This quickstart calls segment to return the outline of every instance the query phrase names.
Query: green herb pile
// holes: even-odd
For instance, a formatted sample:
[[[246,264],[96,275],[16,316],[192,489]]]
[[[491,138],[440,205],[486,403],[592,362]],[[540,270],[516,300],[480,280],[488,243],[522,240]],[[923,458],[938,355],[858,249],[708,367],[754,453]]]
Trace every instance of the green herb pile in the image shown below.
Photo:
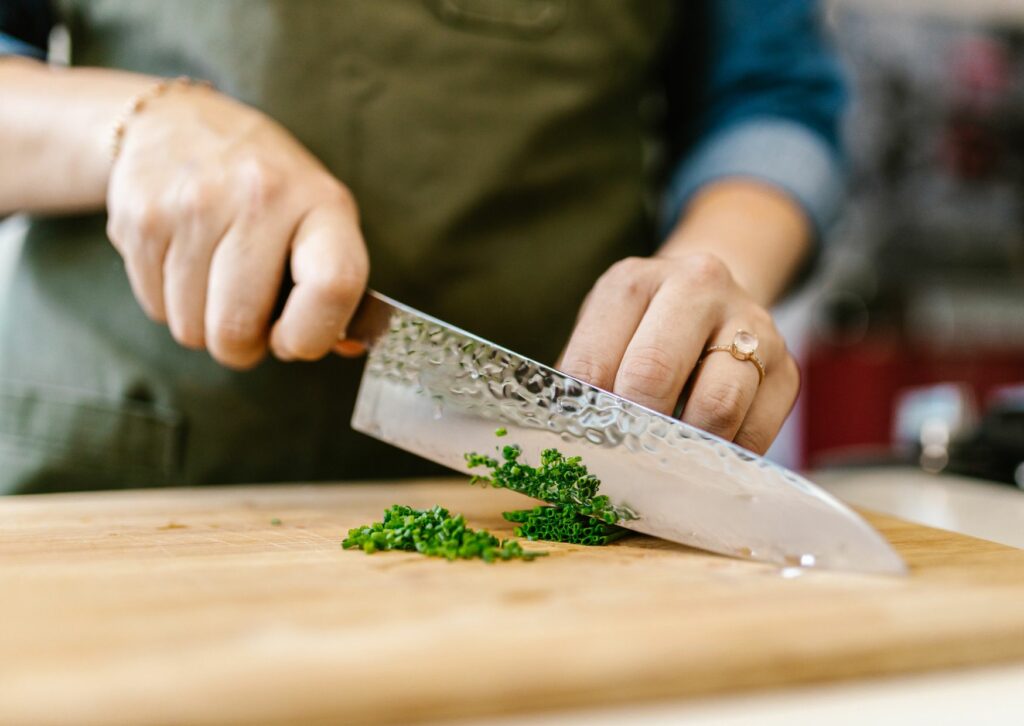
[[[604,545],[616,540],[627,534],[627,530],[606,522],[576,513],[570,506],[539,506],[530,510],[516,510],[502,513],[505,519],[518,525],[514,530],[514,535],[533,540],[545,540],[587,545]]]
[[[549,503],[530,510],[519,510],[502,514],[507,520],[519,524],[514,533],[525,538],[589,545],[603,545],[621,537],[627,532],[614,522],[632,517],[629,512],[615,508],[607,496],[597,494],[601,481],[589,472],[579,457],[566,457],[554,448],[542,451],[540,467],[533,467],[520,461],[521,449],[515,445],[506,445],[501,449],[502,463],[492,457],[474,453],[465,454],[469,468],[485,467],[491,470],[490,476],[475,475],[470,482],[509,489]],[[497,429],[496,436],[506,436],[505,429]]]
[[[360,549],[369,554],[384,550],[414,551],[430,556],[443,557],[449,560],[479,558],[487,562],[516,559],[531,560],[545,553],[527,552],[516,541],[500,540],[485,530],[476,531],[466,526],[463,515],[452,516],[447,509],[437,506],[423,511],[400,505],[394,505],[385,511],[383,521],[349,530],[348,536],[341,544],[346,549]]]

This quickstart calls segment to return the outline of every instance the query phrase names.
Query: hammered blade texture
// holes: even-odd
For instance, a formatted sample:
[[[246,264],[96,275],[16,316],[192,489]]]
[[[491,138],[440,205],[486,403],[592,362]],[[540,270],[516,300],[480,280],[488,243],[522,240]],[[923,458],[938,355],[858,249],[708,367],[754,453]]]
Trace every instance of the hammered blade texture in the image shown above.
[[[708,472],[719,472],[731,479],[744,473],[731,465],[738,461],[761,468],[770,468],[797,488],[812,489],[810,483],[729,442],[574,379],[527,358],[397,310],[392,317],[388,333],[378,341],[368,359],[367,374],[418,388],[441,406],[450,407],[481,418],[556,433],[565,443],[584,440],[593,446],[618,447],[659,457],[663,465],[700,466]]]

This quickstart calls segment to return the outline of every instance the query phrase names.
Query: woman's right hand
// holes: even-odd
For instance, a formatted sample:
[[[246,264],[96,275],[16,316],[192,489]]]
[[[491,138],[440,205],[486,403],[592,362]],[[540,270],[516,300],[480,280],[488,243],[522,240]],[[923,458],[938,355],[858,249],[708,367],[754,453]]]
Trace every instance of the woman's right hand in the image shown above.
[[[349,191],[286,130],[258,111],[209,89],[175,84],[128,119],[121,151],[112,167],[107,191],[108,235],[123,258],[135,297],[151,319],[167,323],[174,338],[185,347],[206,349],[222,365],[242,369],[258,364],[269,348],[280,360],[317,360],[337,347],[366,285],[369,261],[359,227],[357,207]],[[294,281],[279,320],[270,321],[287,263]]]

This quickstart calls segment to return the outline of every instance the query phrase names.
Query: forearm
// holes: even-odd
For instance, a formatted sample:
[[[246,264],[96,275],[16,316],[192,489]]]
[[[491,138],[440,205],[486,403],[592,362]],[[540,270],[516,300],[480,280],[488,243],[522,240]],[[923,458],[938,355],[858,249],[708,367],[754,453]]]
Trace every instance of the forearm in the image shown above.
[[[801,207],[787,195],[767,183],[742,179],[726,179],[708,185],[693,197],[673,231],[658,253],[660,257],[680,257],[693,252],[709,252],[720,258],[727,266],[735,279],[758,304],[767,307],[781,296],[810,250],[811,226]]]
[[[19,211],[64,213],[100,209],[104,203],[111,161],[110,155],[112,130],[127,101],[154,82],[150,77],[110,70],[56,68],[34,61],[17,58],[0,58],[0,161],[0,215]]]

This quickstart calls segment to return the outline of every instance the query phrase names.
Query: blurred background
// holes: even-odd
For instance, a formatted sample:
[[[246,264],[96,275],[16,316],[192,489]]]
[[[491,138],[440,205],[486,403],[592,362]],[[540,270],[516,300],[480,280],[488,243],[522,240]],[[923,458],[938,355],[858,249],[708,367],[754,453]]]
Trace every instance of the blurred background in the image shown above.
[[[779,310],[785,333],[799,356],[804,377],[797,411],[771,454],[792,466],[815,469],[838,465],[912,463],[930,471],[953,471],[1024,485],[1024,290],[1024,2],[992,0],[982,2],[837,0],[828,4],[827,24],[846,66],[853,97],[845,125],[850,170],[849,199],[843,218],[830,233],[823,263],[810,285]]]
[[[1024,3],[1020,0],[832,0],[825,5],[827,26],[847,68],[853,98],[845,123],[850,169],[849,201],[841,221],[830,231],[821,265],[811,281],[777,310],[782,329],[803,366],[803,390],[795,412],[770,454],[773,458],[797,468],[911,463],[931,472],[951,471],[1024,486],[1024,224]],[[0,285],[9,273],[15,218],[0,225]],[[64,40],[58,32],[55,42],[58,57]]]

